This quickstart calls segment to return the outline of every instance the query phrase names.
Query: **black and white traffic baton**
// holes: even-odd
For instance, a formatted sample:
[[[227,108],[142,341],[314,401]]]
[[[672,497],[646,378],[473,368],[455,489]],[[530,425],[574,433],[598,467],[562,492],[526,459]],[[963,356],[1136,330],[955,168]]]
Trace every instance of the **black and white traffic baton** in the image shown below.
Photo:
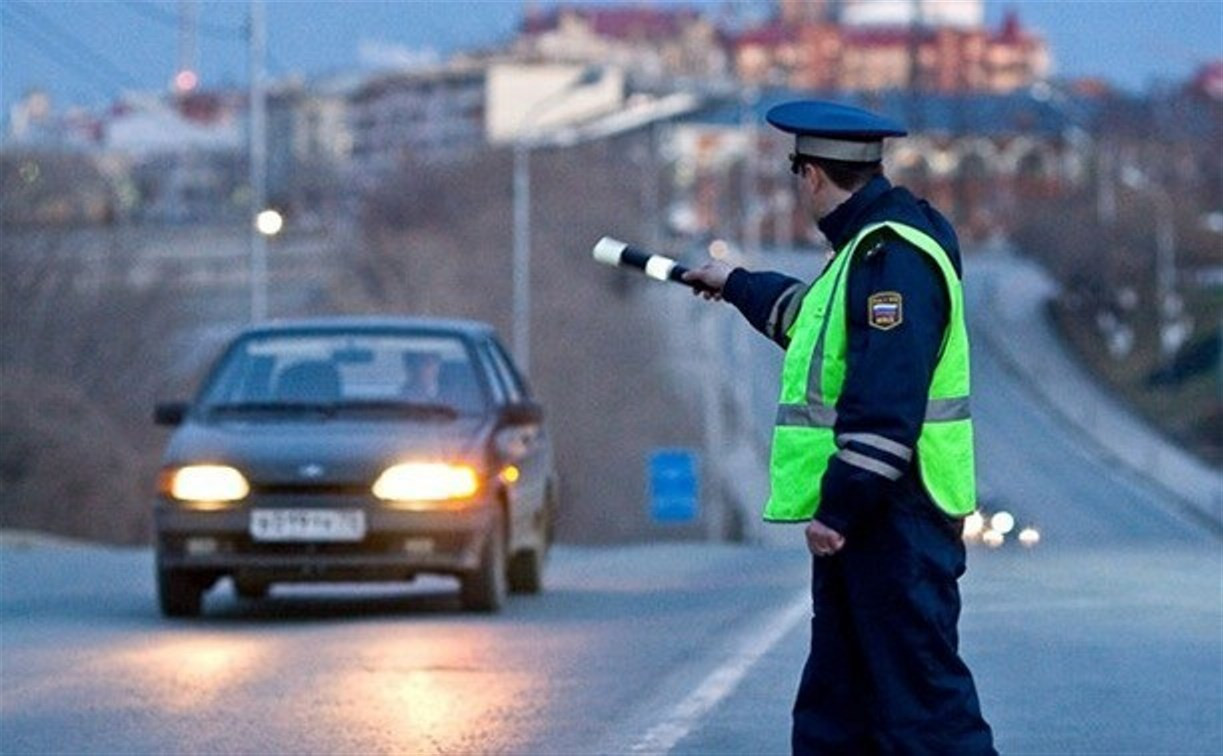
[[[639,270],[649,277],[662,281],[670,281],[679,283],[699,291],[709,291],[708,287],[699,282],[683,280],[683,276],[689,269],[670,258],[645,251],[613,238],[605,236],[598,241],[591,252],[595,260],[608,265],[631,268]]]

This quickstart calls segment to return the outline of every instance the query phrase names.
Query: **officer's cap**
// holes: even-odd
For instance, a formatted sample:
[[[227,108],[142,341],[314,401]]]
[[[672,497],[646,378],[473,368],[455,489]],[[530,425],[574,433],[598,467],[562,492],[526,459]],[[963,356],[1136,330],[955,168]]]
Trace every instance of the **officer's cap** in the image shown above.
[[[907,132],[900,123],[859,108],[826,101],[804,100],[785,103],[771,108],[766,115],[766,120],[777,129],[796,135],[796,155],[852,162],[876,162],[882,159],[882,140],[887,137],[905,136]]]

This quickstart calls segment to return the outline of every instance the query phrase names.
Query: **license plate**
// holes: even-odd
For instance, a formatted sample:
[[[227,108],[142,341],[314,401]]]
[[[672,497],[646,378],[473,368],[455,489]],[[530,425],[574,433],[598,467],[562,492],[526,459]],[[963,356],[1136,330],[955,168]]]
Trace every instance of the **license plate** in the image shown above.
[[[311,509],[256,509],[251,512],[250,528],[251,536],[258,541],[328,541],[332,542],[359,541],[365,536],[366,530],[365,512],[359,509],[345,510]]]

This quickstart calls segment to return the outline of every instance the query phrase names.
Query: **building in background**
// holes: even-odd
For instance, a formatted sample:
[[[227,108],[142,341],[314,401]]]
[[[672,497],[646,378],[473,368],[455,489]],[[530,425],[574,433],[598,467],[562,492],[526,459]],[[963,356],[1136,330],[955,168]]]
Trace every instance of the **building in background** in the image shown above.
[[[375,75],[356,87],[348,98],[348,125],[351,135],[351,148],[348,172],[362,185],[367,186],[410,161],[435,162],[471,153],[483,144],[485,127],[485,67],[464,61],[436,67]]]
[[[881,26],[888,27],[921,26],[970,30],[982,27],[984,19],[984,0],[841,0],[837,2],[817,2],[812,5],[824,5],[839,23],[852,27]],[[793,4],[802,0],[783,0],[783,4]]]
[[[878,92],[899,89],[944,93],[992,92],[1005,93],[1020,90],[1048,77],[1052,65],[1044,38],[1022,26],[1017,15],[1009,12],[998,29],[990,30],[980,24],[979,3],[931,2],[917,4],[921,14],[914,16],[912,2],[887,1],[841,5],[840,15],[826,9],[832,5],[782,3],[777,15],[768,22],[730,36],[727,43],[737,79],[746,83],[805,89],[821,89],[854,92]]]
[[[322,80],[284,79],[268,87],[268,199],[298,223],[314,217],[316,227],[351,209],[360,192],[409,163],[449,161],[541,132],[592,140],[685,116],[653,159],[673,166],[681,200],[671,208],[672,229],[680,233],[725,235],[726,224],[760,226],[757,232],[780,239],[801,234],[806,220],[795,217],[788,175],[772,175],[786,146],[769,143],[761,124],[764,104],[778,93],[846,99],[897,116],[914,134],[888,153],[892,171],[951,210],[969,233],[1003,227],[1014,198],[1049,195],[1075,185],[1109,133],[1133,151],[1159,153],[1176,133],[1215,135],[1223,128],[1223,62],[1210,62],[1177,88],[1132,99],[1095,80],[1064,83],[1049,100],[1050,52],[1042,37],[1008,13],[997,28],[985,29],[983,0],[775,0],[769,20],[752,20],[724,9],[712,14],[670,3],[557,6],[528,8],[518,35],[500,50]],[[249,199],[248,92],[196,89],[124,96],[108,108],[57,110],[46,94],[35,92],[12,108],[3,148],[8,164],[6,223],[16,195],[39,223],[75,218],[177,223],[245,223]],[[44,157],[68,152],[98,167],[87,198],[64,204],[48,184],[70,164]],[[1196,185],[1213,175],[1190,159],[1140,161],[1151,176],[1168,173],[1167,186]],[[754,148],[760,189],[727,188]],[[689,115],[710,102],[706,118]]]
[[[286,81],[272,88],[268,103],[267,185],[269,204],[294,218],[296,224],[318,225],[333,217],[341,208],[342,189],[341,178],[349,162],[353,146],[353,137],[349,117],[349,97],[362,84],[362,78],[349,76],[308,83],[300,79]]]
[[[584,122],[620,110],[625,104],[626,85],[624,73],[620,69],[612,67],[592,67],[569,63],[517,63],[505,62],[491,65],[488,71],[486,107],[486,136],[489,143],[502,144],[522,138],[530,139],[534,134]],[[582,76],[589,76],[590,81],[584,81]]]
[[[1223,59],[1218,59],[1202,65],[1198,69],[1187,86],[1187,90],[1192,94],[1216,102],[1223,101]]]
[[[622,67],[636,86],[712,85],[734,79],[737,83],[856,92],[908,89],[946,93],[1016,91],[1048,77],[1051,65],[1048,47],[1041,36],[1023,26],[1013,12],[995,29],[985,28],[983,0],[778,0],[769,21],[744,27],[727,19],[713,19],[694,9],[676,5],[561,5],[545,11],[529,11],[511,53],[522,61],[578,62]]]
[[[1030,93],[908,96],[905,92],[848,96],[843,93],[771,90],[749,102],[727,102],[685,119],[668,130],[664,150],[674,156],[675,203],[667,213],[673,233],[700,238],[760,239],[778,248],[813,242],[811,218],[793,201],[793,178],[783,157],[791,148],[784,136],[772,129],[753,128],[775,104],[805,96],[836,97],[890,116],[910,126],[911,136],[888,142],[884,160],[890,176],[947,210],[964,236],[978,238],[1005,232],[1016,203],[1070,191],[1090,180],[1089,134],[1079,126],[1094,117],[1092,111],[1074,112]]]
[[[636,83],[647,86],[665,85],[678,80],[706,79],[726,76],[728,62],[719,26],[698,10],[676,5],[608,4],[601,6],[558,6],[542,12],[529,7],[518,37],[511,48],[515,59],[530,62],[561,62],[606,65],[625,70]]]
[[[103,122],[101,150],[112,156],[120,156],[127,165],[127,182],[133,202],[125,216],[139,221],[183,224],[205,222],[233,222],[245,217],[247,174],[246,145],[246,100],[244,92],[234,90],[191,93],[171,98],[158,95],[129,95],[110,109]]]

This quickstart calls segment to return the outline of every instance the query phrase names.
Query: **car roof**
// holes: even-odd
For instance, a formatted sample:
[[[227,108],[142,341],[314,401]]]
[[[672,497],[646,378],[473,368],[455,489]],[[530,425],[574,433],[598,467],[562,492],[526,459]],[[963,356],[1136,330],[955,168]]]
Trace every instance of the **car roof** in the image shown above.
[[[312,332],[334,332],[419,331],[446,332],[470,338],[480,338],[494,335],[495,331],[489,322],[452,318],[375,316],[329,316],[322,317],[275,320],[246,328],[240,333],[239,338],[261,335],[274,335],[307,331]]]

